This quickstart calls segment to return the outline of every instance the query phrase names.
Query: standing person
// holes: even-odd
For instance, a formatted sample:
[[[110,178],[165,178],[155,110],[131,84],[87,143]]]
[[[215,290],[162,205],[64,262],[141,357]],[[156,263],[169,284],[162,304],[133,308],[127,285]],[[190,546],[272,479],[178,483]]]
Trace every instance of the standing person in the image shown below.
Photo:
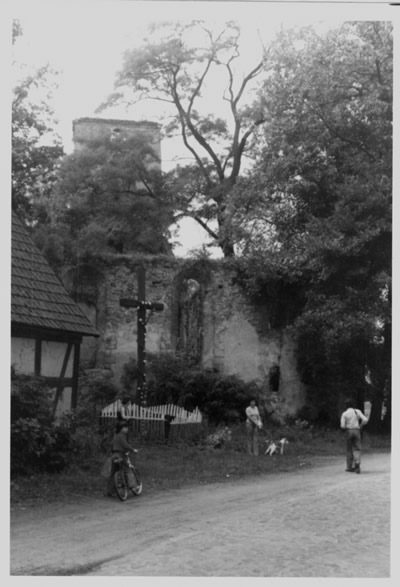
[[[113,438],[111,447],[112,451],[112,463],[111,472],[107,482],[107,496],[112,497],[114,493],[114,474],[117,468],[114,460],[122,458],[122,462],[120,466],[128,473],[129,471],[129,467],[126,460],[126,452],[138,452],[127,442],[128,425],[128,421],[122,421],[117,423],[116,432]]]
[[[168,414],[165,414],[164,419],[164,434],[165,444],[168,444],[169,437],[171,425],[171,423],[175,418],[176,417]]]
[[[122,422],[126,420],[128,416],[127,406],[130,401],[130,397],[124,396],[121,401],[121,406],[117,413],[117,424]]]
[[[354,403],[352,399],[346,399],[344,403],[346,410],[342,413],[340,425],[342,429],[346,430],[346,448],[347,472],[353,472],[360,473],[361,453],[361,427],[369,421],[364,414],[360,410],[353,407]]]
[[[246,414],[247,418],[246,421],[247,443],[248,454],[256,456],[258,455],[258,430],[262,428],[262,423],[258,408],[256,405],[256,401],[252,399],[249,406],[246,409]]]

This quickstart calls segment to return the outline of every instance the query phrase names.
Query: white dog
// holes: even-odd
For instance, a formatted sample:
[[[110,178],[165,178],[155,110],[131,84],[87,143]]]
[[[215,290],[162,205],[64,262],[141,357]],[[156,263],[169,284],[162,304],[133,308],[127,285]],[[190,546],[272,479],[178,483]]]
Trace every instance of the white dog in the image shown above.
[[[272,439],[269,443],[265,452],[265,454],[269,454],[271,457],[278,449],[278,444],[280,449],[280,454],[283,455],[284,451],[284,447],[289,443],[287,439],[283,438],[276,444]]]

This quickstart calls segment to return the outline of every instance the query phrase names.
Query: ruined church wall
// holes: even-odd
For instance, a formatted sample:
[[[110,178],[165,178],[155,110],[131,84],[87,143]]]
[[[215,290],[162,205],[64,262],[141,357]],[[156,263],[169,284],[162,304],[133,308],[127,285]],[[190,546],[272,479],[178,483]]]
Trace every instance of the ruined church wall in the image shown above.
[[[96,326],[101,334],[95,353],[96,366],[110,371],[115,384],[119,385],[124,365],[133,358],[137,359],[137,311],[133,308],[122,308],[119,302],[121,298],[138,298],[136,271],[138,266],[138,260],[127,255],[116,257],[103,272],[103,277],[99,286],[97,306]],[[161,302],[165,305],[163,312],[157,312],[151,315],[146,327],[146,353],[156,354],[173,351],[171,344],[172,294],[171,281],[177,269],[177,262],[173,259],[157,257],[154,262],[149,258],[145,261],[146,275],[146,299],[155,302]],[[89,363],[93,361],[94,348],[89,349],[84,340],[82,351],[82,360]]]
[[[271,328],[272,317],[267,305],[255,308],[243,291],[242,287],[238,284],[232,271],[221,266],[219,270],[213,273],[204,301],[204,342],[203,363],[205,367],[216,368],[223,373],[236,375],[246,382],[255,381],[261,387],[263,400],[269,413],[276,411],[276,415],[294,415],[305,403],[305,391],[298,374],[296,366],[295,347],[285,331]],[[279,389],[276,393],[270,389],[270,375],[272,370],[279,366]]]
[[[263,401],[269,413],[275,410],[277,414],[294,415],[304,405],[305,394],[296,369],[295,349],[285,331],[273,329],[270,325],[272,321],[267,306],[254,307],[235,278],[235,271],[223,262],[213,262],[206,281],[201,282],[202,310],[200,329],[202,337],[202,363],[205,368],[215,370],[226,375],[236,375],[246,382],[255,381],[261,387]],[[97,311],[97,327],[101,334],[96,351],[96,366],[110,370],[114,382],[119,385],[124,364],[137,356],[136,339],[136,310],[123,308],[119,304],[120,297],[137,297],[136,269],[138,262],[128,256],[120,256],[108,265],[99,288]],[[164,311],[152,315],[147,323],[146,350],[150,354],[175,353],[179,340],[179,317],[182,313],[182,295],[181,291],[184,263],[180,259],[155,257],[154,259],[146,259],[146,298],[152,302],[164,302]],[[280,372],[279,391],[273,392],[270,388],[270,370],[277,366]],[[82,356],[86,360],[93,351],[83,345]]]

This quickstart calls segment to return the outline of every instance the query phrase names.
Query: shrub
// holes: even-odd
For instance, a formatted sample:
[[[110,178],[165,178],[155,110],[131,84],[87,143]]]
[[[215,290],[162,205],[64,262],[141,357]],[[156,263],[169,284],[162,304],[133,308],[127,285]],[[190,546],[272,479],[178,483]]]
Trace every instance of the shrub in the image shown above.
[[[51,390],[46,385],[44,379],[39,377],[18,376],[14,376],[11,381],[11,422],[16,422],[18,419],[35,418],[42,423],[50,423],[52,420],[52,411],[53,407]]]
[[[102,444],[103,436],[99,432],[97,423],[79,425],[81,424],[75,420],[71,435],[71,452],[72,450],[71,460],[78,461],[83,468],[89,467],[89,460],[95,456],[101,454],[104,450]]]
[[[234,376],[224,377],[217,373],[206,370],[187,362],[182,358],[166,355],[152,361],[151,368],[154,380],[149,383],[149,402],[154,403],[174,403],[181,406],[190,411],[198,407],[208,418],[211,423],[234,423],[245,419],[245,410],[251,397],[258,395],[258,387],[254,384],[247,384]]]
[[[66,466],[68,459],[68,454],[71,448],[71,432],[69,426],[61,422],[54,422],[52,413],[53,407],[52,395],[50,390],[45,384],[43,379],[38,377],[16,376],[11,380],[11,428],[10,432],[11,448],[11,474],[30,474],[36,470],[53,472],[60,471]]]
[[[122,388],[120,395],[121,395],[121,399],[126,398],[124,399],[134,400],[135,393],[131,391],[136,387],[139,375],[139,371],[137,362],[135,358],[131,358],[128,362],[123,365],[123,372],[121,376],[120,381]]]
[[[99,369],[87,370],[81,373],[79,381],[79,398],[78,407],[73,416],[73,420],[75,424],[80,426],[91,425],[97,419],[102,408],[106,405],[114,401],[118,393],[118,387],[110,380],[110,371]]]
[[[225,445],[229,445],[232,440],[232,432],[230,428],[226,427],[220,427],[213,433],[207,436],[205,440],[205,445],[215,448],[221,448]]]
[[[11,393],[11,475],[29,475],[37,471],[58,472],[75,460],[79,460],[81,466],[85,467],[85,461],[102,452],[102,437],[99,433],[98,411],[106,404],[114,400],[118,390],[110,380],[108,373],[100,370],[91,370],[81,376],[79,408],[59,418],[55,421],[53,417],[53,408],[52,393],[42,378],[20,376],[12,378]]]
[[[69,429],[55,424],[46,424],[35,418],[20,418],[11,424],[11,474],[30,474],[35,471],[60,472],[66,465],[68,461],[68,456],[71,446],[71,437]]]

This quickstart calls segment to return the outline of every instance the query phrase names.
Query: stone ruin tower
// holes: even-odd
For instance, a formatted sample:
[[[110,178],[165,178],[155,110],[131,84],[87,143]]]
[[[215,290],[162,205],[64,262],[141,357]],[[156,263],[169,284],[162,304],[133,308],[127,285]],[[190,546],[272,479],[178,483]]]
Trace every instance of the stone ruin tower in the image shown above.
[[[238,284],[231,269],[223,263],[215,263],[204,274],[195,268],[184,269],[180,260],[172,257],[159,256],[146,259],[146,295],[148,299],[160,301],[165,305],[164,311],[154,315],[147,325],[146,350],[154,355],[178,352],[191,355],[203,368],[228,376],[236,375],[246,382],[256,381],[263,388],[263,401],[270,411],[284,416],[295,415],[305,402],[305,390],[297,371],[294,345],[285,330],[274,325],[273,308],[266,302],[262,308],[253,307]],[[100,334],[97,350],[83,353],[88,360],[91,353],[96,356],[96,362],[109,371],[115,384],[119,382],[125,365],[136,355],[136,315],[134,310],[120,308],[119,298],[127,295],[127,283],[136,287],[136,260],[124,254],[120,258],[113,257],[103,275],[99,287],[96,324]],[[76,151],[96,141],[114,136],[131,137],[141,134],[147,137],[158,159],[157,168],[161,170],[161,132],[158,123],[98,118],[78,118],[73,123],[73,138]],[[134,298],[135,292],[130,291],[129,296]]]
[[[139,121],[99,118],[86,117],[73,120],[73,138],[74,150],[78,151],[92,142],[102,140],[114,136],[131,138],[132,137],[142,135],[147,138],[157,158],[157,162],[152,161],[151,166],[161,170],[161,135],[160,126],[158,123],[147,121]]]

